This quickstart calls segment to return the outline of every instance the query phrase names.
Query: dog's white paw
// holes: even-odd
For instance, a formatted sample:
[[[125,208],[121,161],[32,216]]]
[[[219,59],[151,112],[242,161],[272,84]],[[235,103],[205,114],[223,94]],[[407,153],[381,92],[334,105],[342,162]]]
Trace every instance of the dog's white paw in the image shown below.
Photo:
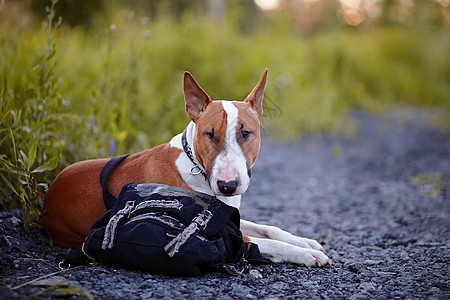
[[[241,220],[241,229],[244,234],[251,237],[263,238],[280,241],[299,247],[309,249],[319,250],[320,251],[325,252],[324,248],[315,240],[296,236],[275,226],[265,225],[258,224],[244,220]]]
[[[321,251],[312,249],[300,249],[303,251],[299,251],[299,253],[295,256],[298,260],[296,263],[304,265],[310,267],[322,267],[332,263],[331,259]]]
[[[281,261],[289,262],[309,267],[322,267],[332,263],[331,259],[328,258],[322,251],[311,249],[302,248],[296,247],[296,249],[288,249],[293,252],[286,255]]]
[[[325,251],[321,244],[316,241],[316,240],[305,238],[294,236],[291,242],[290,243],[296,246],[303,248],[308,248],[320,251],[325,252]]]
[[[251,236],[250,240],[258,245],[262,255],[267,258],[273,262],[288,262],[306,266],[311,267],[321,267],[326,265],[331,264],[331,260],[325,255],[323,251],[314,249],[297,246],[290,243],[279,241],[267,239],[253,238]]]

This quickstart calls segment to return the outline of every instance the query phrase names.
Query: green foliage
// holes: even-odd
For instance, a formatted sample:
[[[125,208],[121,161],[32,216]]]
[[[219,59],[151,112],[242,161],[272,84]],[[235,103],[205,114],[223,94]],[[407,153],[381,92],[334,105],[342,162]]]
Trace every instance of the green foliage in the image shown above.
[[[71,283],[69,279],[63,279],[54,284],[49,286],[30,295],[25,298],[27,300],[36,298],[45,295],[54,295],[58,296],[65,295],[63,296],[72,295],[80,295],[84,296],[89,300],[95,300],[91,293],[78,284]]]
[[[60,118],[61,97],[58,93],[58,86],[54,71],[53,57],[55,52],[55,46],[51,39],[52,29],[54,17],[53,10],[54,1],[48,12],[48,20],[46,27],[48,34],[46,48],[30,62],[27,49],[18,43],[16,37],[5,32],[5,28],[2,28],[3,37],[1,43],[5,45],[2,60],[5,62],[2,69],[1,80],[2,84],[0,96],[1,109],[0,150],[0,163],[1,177],[5,185],[0,189],[2,195],[0,202],[2,207],[9,208],[15,204],[11,199],[18,199],[23,211],[23,217],[26,229],[34,225],[41,212],[42,200],[50,178],[45,176],[47,171],[55,169],[58,164],[58,156],[60,149],[58,141]],[[33,65],[28,74],[22,77],[14,72],[24,63]]]
[[[433,172],[429,173],[423,173],[416,176],[410,178],[410,184],[418,188],[419,191],[424,195],[434,197],[439,197],[441,193],[441,183],[442,173],[438,172]]]
[[[413,106],[439,111],[439,122],[443,128],[449,129],[450,62],[448,56],[450,37],[446,28],[420,31],[401,27],[382,27],[359,31],[342,29],[307,37],[299,36],[289,19],[277,14],[244,34],[239,28],[239,18],[233,15],[219,21],[186,11],[175,18],[162,14],[150,19],[129,9],[109,9],[106,17],[93,18],[91,29],[69,28],[62,24],[54,33],[52,29],[52,12],[45,28],[37,27],[31,19],[21,18],[23,11],[17,14],[0,12],[0,107],[1,207],[6,208],[22,205],[27,220],[37,220],[46,186],[64,166],[79,160],[104,157],[140,151],[166,141],[183,129],[189,121],[185,114],[182,90],[182,73],[189,70],[213,99],[244,99],[257,82],[265,68],[269,68],[269,77],[265,95],[263,126],[272,136],[283,138],[297,138],[303,133],[316,132],[352,135],[357,129],[347,113],[355,108],[379,113],[392,107]]]

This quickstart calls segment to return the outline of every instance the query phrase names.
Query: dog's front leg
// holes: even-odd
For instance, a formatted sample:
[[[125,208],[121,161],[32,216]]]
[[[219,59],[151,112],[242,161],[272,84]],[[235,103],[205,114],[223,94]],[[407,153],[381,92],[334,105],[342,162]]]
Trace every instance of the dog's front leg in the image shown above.
[[[309,248],[303,248],[281,241],[274,240],[262,238],[258,238],[247,236],[251,240],[249,241],[257,244],[262,255],[273,262],[288,262],[311,267],[319,267],[331,264],[331,260],[321,251]]]
[[[274,226],[257,224],[246,220],[241,220],[241,230],[243,234],[249,237],[251,242],[257,243],[263,256],[264,256],[275,262],[283,261],[296,263],[308,266],[322,266],[331,263],[331,260],[323,253],[325,252],[323,248],[317,241],[310,239],[295,236],[288,232]]]
[[[279,228],[274,226],[257,224],[246,220],[241,220],[240,224],[242,233],[249,236],[260,238],[263,238],[285,242],[302,248],[309,248],[325,252],[324,248],[315,240],[299,237],[292,234]]]

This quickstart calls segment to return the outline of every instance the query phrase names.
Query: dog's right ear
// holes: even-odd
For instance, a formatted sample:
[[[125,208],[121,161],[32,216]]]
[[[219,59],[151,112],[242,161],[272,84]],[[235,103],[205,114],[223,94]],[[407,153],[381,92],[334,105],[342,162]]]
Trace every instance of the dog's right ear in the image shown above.
[[[184,74],[184,84],[183,84],[185,103],[185,108],[188,116],[191,120],[195,122],[201,114],[206,108],[207,105],[212,102],[211,98],[209,96],[198,84],[190,73],[186,71]]]

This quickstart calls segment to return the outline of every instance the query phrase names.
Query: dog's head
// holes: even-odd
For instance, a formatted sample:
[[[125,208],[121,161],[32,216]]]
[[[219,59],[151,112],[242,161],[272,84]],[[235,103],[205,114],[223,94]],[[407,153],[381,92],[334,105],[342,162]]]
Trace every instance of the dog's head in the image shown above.
[[[263,111],[262,106],[263,96],[267,74],[267,68],[261,79],[244,101],[212,101],[208,95],[198,84],[189,72],[184,73],[184,92],[187,116],[197,125],[193,145],[196,158],[206,172],[210,187],[216,195],[232,196],[244,193],[247,189],[250,181],[251,169],[258,155],[260,146],[260,121]]]

